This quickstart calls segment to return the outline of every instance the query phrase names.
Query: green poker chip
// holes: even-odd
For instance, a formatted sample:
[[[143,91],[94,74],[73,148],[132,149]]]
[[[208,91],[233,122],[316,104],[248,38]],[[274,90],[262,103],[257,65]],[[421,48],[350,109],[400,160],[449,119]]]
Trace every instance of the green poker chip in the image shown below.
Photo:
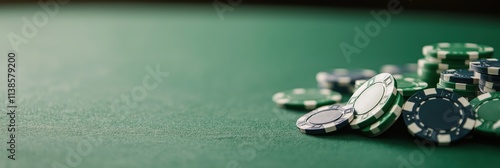
[[[382,73],[375,76],[368,80],[364,83],[355,91],[346,104],[347,106],[352,105],[355,111],[354,118],[350,123],[351,128],[355,129],[359,129],[363,127],[367,126],[375,122],[387,111],[391,108],[398,94],[397,89],[397,82],[391,74],[387,73]]]
[[[305,88],[297,88],[287,91],[279,92],[273,95],[272,99],[278,106],[291,109],[306,110],[312,110],[322,106],[338,103],[342,100],[342,96],[340,93],[327,89]]]
[[[438,83],[436,87],[437,88],[445,89],[453,92],[458,94],[462,96],[468,100],[471,100],[477,97],[479,91],[475,91],[461,90],[454,89],[445,87],[446,86],[443,86]]]
[[[469,65],[467,64],[452,64],[440,63],[436,63],[428,61],[425,59],[419,59],[418,62],[418,66],[421,68],[425,68],[429,70],[439,70],[456,69],[465,69],[469,68]]]
[[[406,77],[403,75],[394,75],[394,77],[396,80],[398,85],[397,89],[399,93],[403,96],[410,96],[414,94],[419,91],[426,89],[428,86],[427,82],[425,82],[419,79],[410,77]]]
[[[453,82],[445,81],[441,79],[439,80],[439,84],[445,87],[450,88],[456,90],[462,90],[473,91],[477,91],[479,89],[479,85],[478,84],[474,84],[458,83]]]
[[[374,137],[380,135],[389,129],[397,120],[400,117],[404,100],[402,95],[398,93],[397,99],[396,97],[395,103],[389,111],[387,112],[379,119],[374,123],[366,127],[363,127],[363,128],[359,130],[365,135],[369,137]],[[398,85],[399,87],[399,82]]]
[[[500,92],[493,92],[491,93],[487,93],[480,95],[474,99],[470,102],[475,112],[476,116],[475,131],[489,135],[500,136]]]
[[[422,53],[426,56],[430,56],[438,59],[455,60],[476,60],[480,58],[492,58],[494,50],[493,47],[472,43],[448,43],[442,42],[444,43],[440,43],[429,45],[427,45],[422,48]]]
[[[439,59],[429,56],[424,56],[426,61],[428,62],[435,63],[449,64],[454,65],[466,65],[468,66],[471,61],[475,61],[473,60],[467,60],[469,59],[463,60],[457,60],[443,59]]]

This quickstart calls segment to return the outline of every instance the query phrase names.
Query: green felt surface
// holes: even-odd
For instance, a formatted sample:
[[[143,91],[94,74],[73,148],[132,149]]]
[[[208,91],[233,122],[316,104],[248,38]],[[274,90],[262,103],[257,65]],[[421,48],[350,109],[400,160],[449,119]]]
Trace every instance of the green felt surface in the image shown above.
[[[378,70],[381,65],[389,63],[396,64],[415,62],[420,58],[422,45],[443,41],[476,42],[500,48],[500,23],[496,19],[482,17],[406,11],[392,17],[388,26],[383,28],[359,54],[353,54],[348,62],[339,48],[340,42],[353,43],[354,27],[361,27],[373,20],[369,10],[327,9],[315,9],[291,7],[261,7],[242,4],[224,15],[224,21],[220,21],[211,4],[195,6],[141,5],[85,5],[68,3],[37,32],[28,42],[19,46],[19,102],[16,161],[7,160],[7,117],[4,112],[0,117],[1,126],[0,137],[0,167],[14,168],[35,167],[311,167],[355,167],[383,166],[398,167],[404,159],[415,167],[490,167],[499,164],[499,144],[476,137],[456,146],[431,148],[420,147],[402,127],[394,128],[381,137],[367,138],[349,129],[328,136],[310,136],[299,133],[295,127],[295,120],[304,113],[277,108],[270,99],[275,92],[298,87],[316,87],[315,75],[318,71],[334,68],[368,68]],[[35,5],[1,6],[0,54],[5,56],[12,47],[6,35],[10,32],[21,34],[22,17],[30,18],[42,8]],[[147,67],[157,67],[168,74],[156,88],[147,92],[145,99],[137,102],[137,107],[112,109],[113,102],[131,94],[135,86],[142,86],[143,78],[148,75]],[[6,63],[1,58],[2,97],[5,101]],[[73,156],[80,151],[78,157]]]

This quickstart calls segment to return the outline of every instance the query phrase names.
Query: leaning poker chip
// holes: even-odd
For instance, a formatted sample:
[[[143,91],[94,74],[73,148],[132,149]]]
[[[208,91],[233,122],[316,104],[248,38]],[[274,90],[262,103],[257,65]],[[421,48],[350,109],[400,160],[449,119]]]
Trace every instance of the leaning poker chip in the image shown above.
[[[439,70],[456,69],[465,69],[469,68],[469,65],[462,64],[458,64],[460,65],[453,64],[435,63],[427,61],[424,59],[419,59],[418,62],[418,66],[421,68],[423,68],[435,70]]]
[[[422,53],[426,56],[430,56],[438,59],[457,60],[455,59],[463,60],[467,59],[471,60],[475,60],[481,58],[489,58],[493,56],[494,48],[489,46],[472,43],[448,43],[442,42],[444,43],[440,43],[429,45],[427,45],[422,48]]]
[[[481,95],[471,101],[471,105],[475,112],[476,119],[475,126],[475,130],[478,132],[484,133],[489,135],[493,135],[500,136],[500,92],[494,92],[490,93],[486,93]]]
[[[443,81],[459,83],[474,84],[478,84],[479,82],[479,78],[475,76],[474,71],[471,71],[467,69],[448,69],[450,70],[446,70],[441,73],[441,78]]]
[[[337,92],[326,89],[304,88],[297,88],[292,90],[281,92],[274,94],[272,98],[275,103],[281,107],[304,110],[311,110],[321,106],[328,105],[340,102],[342,98],[341,94]]]
[[[410,97],[403,106],[403,110],[402,112],[405,124],[411,134],[421,138],[435,142],[441,145],[446,145],[464,138],[474,127],[475,119],[474,113],[468,101],[463,97],[448,90],[444,89],[430,88],[417,93]]]
[[[429,85],[425,82],[418,79],[409,77],[405,77],[402,75],[394,75],[394,77],[398,86],[397,87],[398,92],[402,94],[404,96],[410,96],[417,92],[427,88],[428,86]]]
[[[441,80],[440,79],[439,84],[448,88],[451,88],[457,90],[465,90],[474,91],[478,89],[478,84],[471,84],[459,83],[449,82]]]
[[[391,108],[397,96],[397,84],[395,80],[391,74],[387,73],[382,73],[377,75],[370,79],[358,88],[350,98],[346,105],[352,105],[355,110],[354,119],[350,124],[352,129],[358,129],[369,125],[375,122],[379,118],[388,110]]]
[[[377,136],[388,130],[397,120],[399,117],[401,113],[401,107],[403,104],[404,100],[402,95],[398,94],[394,104],[391,109],[387,112],[379,119],[374,123],[366,127],[361,128],[360,131],[365,135],[371,137]]]
[[[336,104],[334,105],[324,106],[314,110],[304,115],[297,120],[296,125],[300,132],[307,134],[324,134],[332,132],[337,130],[348,125],[351,120],[352,122],[354,110],[352,106],[344,106]]]
[[[417,64],[412,63],[408,63],[408,64],[399,65],[387,64],[382,66],[380,70],[380,73],[389,73],[394,75],[395,74],[400,74],[416,72],[418,68]]]
[[[481,59],[475,62],[471,62],[470,65],[470,69],[472,69],[472,70],[482,74],[493,75],[500,75],[500,62],[498,59],[492,58],[488,58],[490,59]]]

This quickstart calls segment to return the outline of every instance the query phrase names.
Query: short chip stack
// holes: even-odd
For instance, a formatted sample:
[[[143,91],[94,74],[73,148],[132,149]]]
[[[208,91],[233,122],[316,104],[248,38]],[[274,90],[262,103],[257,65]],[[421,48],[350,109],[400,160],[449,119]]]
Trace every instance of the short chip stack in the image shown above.
[[[476,97],[479,90],[479,78],[475,77],[474,72],[467,69],[451,69],[441,72],[441,76],[438,85],[437,83],[437,88],[441,88],[449,90],[459,94],[464,97],[468,100],[472,100]]]
[[[323,89],[329,89],[337,92],[351,94],[354,92],[354,87],[356,79],[357,80],[363,79],[367,79],[371,78],[376,75],[375,71],[368,69],[356,69],[350,70],[344,69],[338,68],[340,69],[334,69],[331,71],[326,72],[321,72],[317,73],[316,78],[319,87]]]
[[[470,63],[470,69],[474,71],[474,73],[475,77],[479,78],[479,90],[483,93],[495,92],[500,91],[500,62],[498,59],[492,58],[488,58],[490,59],[481,59],[477,61],[473,62]]]
[[[359,86],[359,87],[350,98],[346,105],[352,105],[354,108],[354,118],[350,123],[352,129],[358,130],[365,135],[372,137],[377,136],[388,130],[397,120],[401,113],[401,107],[404,101],[403,97],[398,90],[398,84],[395,78],[390,73],[381,73],[368,80]]]
[[[418,59],[418,74],[421,79],[429,84],[429,87],[435,87],[439,82],[440,77],[442,72],[449,69],[465,69],[469,68],[469,63],[478,59],[483,58],[491,58],[493,55],[493,48],[489,46],[472,43],[436,43],[438,44],[427,45],[422,48],[422,52],[425,59]]]

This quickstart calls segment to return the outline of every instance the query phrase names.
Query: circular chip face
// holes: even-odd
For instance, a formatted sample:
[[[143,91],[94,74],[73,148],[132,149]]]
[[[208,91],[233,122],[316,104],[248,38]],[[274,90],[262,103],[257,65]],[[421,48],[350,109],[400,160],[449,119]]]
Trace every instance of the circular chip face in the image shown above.
[[[418,67],[417,64],[410,63],[408,64],[399,65],[387,64],[382,66],[380,70],[380,73],[389,73],[394,75],[395,74],[413,73],[416,72]]]
[[[483,74],[492,75],[500,75],[500,62],[498,59],[492,58],[488,58],[490,59],[481,59],[477,61],[473,62],[470,63],[470,69],[471,69],[476,72]]]
[[[344,106],[336,104],[336,105],[323,106],[304,115],[297,120],[296,125],[300,132],[308,134],[324,134],[332,132],[337,130],[345,126],[349,125],[349,122],[352,121],[353,117],[354,110],[352,106]]]
[[[398,92],[403,96],[410,96],[417,92],[427,88],[428,86],[429,85],[425,82],[418,79],[413,78],[409,77],[405,77],[402,75],[394,75],[395,80],[396,78],[397,88]]]
[[[412,135],[437,143],[441,145],[445,145],[463,138],[474,128],[475,120],[474,113],[468,101],[463,97],[448,90],[433,88],[429,88],[412,95],[403,106],[403,110],[402,112],[405,124]]]
[[[425,68],[429,70],[439,70],[456,69],[466,69],[470,66],[469,65],[459,64],[452,64],[436,63],[430,62],[424,59],[419,59],[418,62],[418,66],[421,68]]]
[[[374,123],[366,127],[361,128],[360,131],[367,136],[372,137],[377,136],[388,130],[397,120],[399,117],[401,113],[401,107],[403,104],[404,100],[402,95],[398,94],[394,104],[391,109],[387,112],[379,119]]]
[[[474,99],[470,102],[475,112],[476,116],[475,130],[479,132],[484,133],[489,135],[493,135],[500,136],[500,92],[494,92],[490,93],[486,93],[481,95]]]
[[[341,101],[342,97],[340,93],[326,89],[322,89],[308,88],[309,89],[301,88],[297,88],[289,91],[280,92],[273,95],[273,101],[278,105],[282,107],[294,109],[307,110],[312,110],[322,106],[337,103]]]
[[[397,94],[397,85],[395,80],[391,74],[387,73],[381,73],[368,80],[357,89],[354,93],[349,100],[346,105],[352,105],[355,110],[354,119],[350,124],[352,129],[358,129],[365,126],[375,122],[379,118],[388,110],[392,107]]]
[[[470,84],[460,83],[448,82],[441,79],[439,82],[439,84],[445,87],[450,88],[457,90],[461,90],[476,91],[478,90],[478,84]]]
[[[440,59],[447,59],[453,60],[458,59],[463,60],[467,59],[471,60],[475,60],[481,58],[488,58],[492,57],[494,51],[493,47],[472,43],[436,43],[438,44],[427,45],[422,48],[422,52],[424,56],[429,56]]]
[[[441,78],[443,81],[459,83],[474,84],[478,84],[479,80],[479,77],[476,77],[474,73],[474,71],[471,71],[467,69],[448,69],[450,70],[446,70],[441,73]]]

